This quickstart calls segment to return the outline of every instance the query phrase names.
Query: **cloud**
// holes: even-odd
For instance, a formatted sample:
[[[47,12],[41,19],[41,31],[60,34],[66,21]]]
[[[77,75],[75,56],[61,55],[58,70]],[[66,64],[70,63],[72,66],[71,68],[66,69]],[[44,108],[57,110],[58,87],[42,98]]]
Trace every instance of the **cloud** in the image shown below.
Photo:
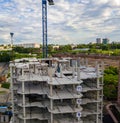
[[[94,40],[98,37],[103,37],[107,35],[107,36],[111,38],[111,40],[119,40],[120,30],[119,32],[120,26],[119,22],[120,18],[120,1],[118,0],[54,0],[55,4],[54,6],[48,6],[48,43],[55,43],[59,44],[70,43],[86,43]],[[9,34],[10,32],[14,32],[15,33],[14,37],[14,41],[15,43],[22,42],[35,42],[42,43],[42,17],[41,0],[11,0],[13,1],[0,0],[0,32],[0,43],[7,42],[9,42],[10,38]],[[118,30],[117,32],[116,34],[116,30]]]

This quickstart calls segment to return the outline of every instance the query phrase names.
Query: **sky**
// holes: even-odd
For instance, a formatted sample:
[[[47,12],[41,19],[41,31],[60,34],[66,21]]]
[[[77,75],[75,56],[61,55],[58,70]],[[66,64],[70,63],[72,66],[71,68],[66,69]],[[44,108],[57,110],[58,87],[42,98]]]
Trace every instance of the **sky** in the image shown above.
[[[53,6],[49,6],[48,4],[48,44],[78,44],[89,43],[94,41],[95,43],[96,38],[109,38],[111,42],[114,41],[120,41],[120,0],[54,0],[55,5]],[[11,40],[10,39],[10,32],[13,32],[14,34],[13,40],[15,44],[26,43],[41,43],[42,45],[42,6],[41,1],[43,0],[0,0],[0,44],[10,44]]]

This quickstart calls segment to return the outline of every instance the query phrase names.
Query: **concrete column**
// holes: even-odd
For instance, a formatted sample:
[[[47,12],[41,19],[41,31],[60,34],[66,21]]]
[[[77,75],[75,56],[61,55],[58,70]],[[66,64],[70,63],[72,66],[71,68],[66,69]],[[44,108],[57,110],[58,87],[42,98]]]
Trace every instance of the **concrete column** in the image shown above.
[[[104,62],[102,62],[102,76],[104,73]]]
[[[24,76],[24,69],[22,67],[22,76]]]
[[[52,98],[53,94],[53,88],[51,84],[50,86],[50,95]]]
[[[102,98],[101,96],[102,99],[101,104],[101,123],[103,119],[103,89],[102,87],[101,94]],[[102,86],[103,88],[104,77],[103,78],[104,72],[104,62],[102,62],[102,75],[101,82]]]
[[[80,67],[80,58],[78,58],[77,61],[77,66]]]
[[[49,69],[48,67],[48,73],[50,80],[49,80],[51,84],[50,85],[50,96],[53,96],[53,87],[52,83],[53,79],[52,78],[53,74],[53,70],[51,66]]]
[[[51,98],[50,103],[50,107],[52,111],[53,109],[53,100]]]
[[[22,85],[22,95],[23,101],[22,99],[23,103],[23,113],[24,123],[26,123],[26,114],[25,101],[25,82],[23,80]]]
[[[99,71],[99,64],[96,63],[96,69],[97,81],[97,88],[100,88],[100,84],[99,79],[100,76],[98,75],[100,74]]]
[[[50,78],[50,83],[52,83],[53,79],[52,81],[52,70],[49,76]]]
[[[97,81],[97,88],[100,88],[100,84],[99,71],[99,65],[97,61],[96,64],[96,69]],[[100,98],[100,91],[97,91],[97,100],[101,99]],[[96,123],[99,123],[99,114],[96,115]],[[99,103],[97,101],[97,114],[99,112]]]
[[[60,63],[60,75],[61,79],[63,75],[62,69],[62,65]]]
[[[51,111],[53,110],[53,99],[50,99],[50,107]],[[51,112],[51,116],[50,123],[53,123],[53,113]],[[52,90],[50,91],[52,92]],[[52,93],[50,94],[52,95]],[[52,89],[52,88],[51,87],[51,89]]]
[[[78,66],[77,61],[76,59],[75,66],[75,72],[77,72],[77,68]]]
[[[99,123],[99,115],[97,114],[96,117],[96,123]],[[99,111],[99,103],[97,102],[97,112]],[[97,91],[97,100],[99,99],[99,91]]]
[[[77,67],[77,80],[80,81],[80,67]]]
[[[88,67],[88,60],[89,59],[85,58],[85,66]]]
[[[77,61],[77,80],[80,81],[80,58],[78,58]]]
[[[15,119],[14,106],[14,98],[13,85],[13,70],[12,66],[10,66],[10,70],[11,78],[11,86],[10,84],[11,88],[11,95],[12,107],[13,116],[12,117],[12,123],[15,123]]]
[[[67,65],[67,69],[70,69],[70,60],[69,60]]]
[[[52,79],[53,72],[52,69],[52,68],[48,70],[50,70],[49,73],[50,78],[50,82],[51,84],[53,80]],[[53,86],[54,85],[50,84],[50,97],[54,96],[53,95]],[[52,112],[53,109],[53,99],[50,99],[50,108]],[[53,115],[51,111],[51,114],[50,123],[53,123]]]
[[[53,123],[53,114],[51,112],[51,123]]]
[[[75,76],[75,67],[73,65],[72,70],[72,78],[76,77]]]

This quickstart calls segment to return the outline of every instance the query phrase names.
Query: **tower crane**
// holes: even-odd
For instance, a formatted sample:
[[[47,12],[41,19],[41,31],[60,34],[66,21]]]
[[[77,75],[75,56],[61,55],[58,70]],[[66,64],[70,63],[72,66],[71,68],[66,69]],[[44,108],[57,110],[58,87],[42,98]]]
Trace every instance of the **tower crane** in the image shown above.
[[[54,5],[54,1],[52,0],[46,0],[42,0],[42,30],[43,44],[43,49],[42,50],[43,54],[43,58],[47,58],[48,52],[48,47],[47,34],[47,1],[48,1],[49,5]]]

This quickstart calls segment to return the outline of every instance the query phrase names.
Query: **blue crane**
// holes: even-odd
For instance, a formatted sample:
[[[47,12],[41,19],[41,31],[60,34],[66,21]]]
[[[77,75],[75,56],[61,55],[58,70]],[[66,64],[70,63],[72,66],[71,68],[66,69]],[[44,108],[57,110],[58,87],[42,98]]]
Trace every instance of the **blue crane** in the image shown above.
[[[47,58],[48,52],[48,47],[47,34],[47,0],[42,0],[42,30],[43,44],[43,49],[42,50],[43,54],[43,58]],[[52,0],[48,0],[49,5],[54,5],[54,1]]]

